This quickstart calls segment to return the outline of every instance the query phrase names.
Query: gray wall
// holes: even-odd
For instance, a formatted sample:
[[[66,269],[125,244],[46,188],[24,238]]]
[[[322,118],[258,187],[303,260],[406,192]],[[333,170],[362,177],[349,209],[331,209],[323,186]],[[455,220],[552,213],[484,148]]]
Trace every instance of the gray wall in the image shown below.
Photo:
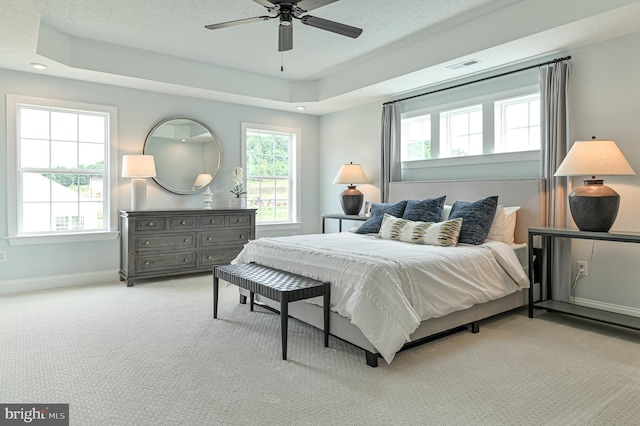
[[[320,219],[318,203],[318,117],[204,100],[45,76],[0,69],[0,95],[4,98],[8,94],[117,106],[118,110],[118,170],[123,154],[141,154],[146,134],[159,120],[176,115],[190,116],[206,124],[213,129],[221,140],[224,155],[223,168],[211,187],[216,199],[231,197],[232,170],[241,163],[241,121],[300,128],[302,136],[302,217],[304,222],[297,233],[311,233],[320,231]],[[0,251],[7,251],[7,263],[0,263],[0,291],[46,287],[53,281],[59,283],[87,283],[107,277],[116,278],[119,265],[119,240],[109,241],[18,246],[11,246],[5,238],[7,234],[7,210],[14,207],[7,205],[6,163],[7,159],[6,101],[0,104],[0,238]],[[202,206],[202,194],[177,195],[166,192],[149,178],[147,201],[147,208],[198,208]],[[120,177],[113,209],[130,209],[130,179]],[[259,236],[275,234],[258,230]]]
[[[600,139],[614,139],[636,172],[640,174],[640,128],[638,122],[640,87],[637,80],[640,75],[640,57],[636,53],[640,47],[640,33],[567,52],[572,58],[572,85],[571,126],[573,140],[588,140],[594,135]],[[342,161],[361,161],[376,188],[380,183],[380,122],[382,102],[380,102],[320,117],[320,204],[324,211],[340,211],[338,196],[342,188],[330,183]],[[635,266],[640,260],[640,248],[630,244],[596,242],[593,248],[594,252],[591,264],[592,275],[579,281],[576,293],[579,303],[604,306],[611,309],[640,316],[640,296]],[[637,218],[640,207],[640,176],[623,176],[619,177],[605,177],[605,182],[621,195],[620,213],[613,229],[640,232]],[[573,260],[591,260],[592,243],[576,242],[573,246]],[[374,194],[378,191],[366,191],[365,196]],[[447,172],[456,178],[457,170]],[[577,178],[573,185],[583,184]]]

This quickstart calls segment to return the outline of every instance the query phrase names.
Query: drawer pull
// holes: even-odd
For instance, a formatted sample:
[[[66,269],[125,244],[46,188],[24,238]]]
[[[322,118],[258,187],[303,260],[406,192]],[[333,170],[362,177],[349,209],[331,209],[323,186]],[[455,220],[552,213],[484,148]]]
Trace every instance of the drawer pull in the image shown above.
[[[211,219],[210,222],[210,224],[215,224],[215,219]]]
[[[207,241],[211,241],[212,239],[212,237],[207,237]]]
[[[241,234],[240,237],[240,239],[244,239],[245,238],[244,235]]]
[[[189,239],[187,238],[185,239],[184,240],[185,243],[189,242]]]
[[[144,265],[145,263],[145,267],[146,266],[150,265],[150,262],[149,261],[145,261]]]
[[[208,261],[209,260],[212,259],[212,256],[207,256]]]
[[[150,243],[150,241],[145,241],[145,245],[149,245]]]
[[[154,226],[154,222],[150,222],[149,225],[150,226]]]
[[[182,220],[184,221],[181,221],[181,223],[182,225],[186,225],[186,221]]]
[[[184,258],[184,262],[189,262],[189,258]]]
[[[242,221],[242,219],[238,218],[236,220],[237,224],[238,223]]]

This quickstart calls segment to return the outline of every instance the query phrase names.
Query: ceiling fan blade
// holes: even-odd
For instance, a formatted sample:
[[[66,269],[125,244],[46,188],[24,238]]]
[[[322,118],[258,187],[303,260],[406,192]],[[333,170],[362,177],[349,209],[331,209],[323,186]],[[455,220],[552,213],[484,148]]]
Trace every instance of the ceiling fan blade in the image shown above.
[[[230,27],[245,24],[261,21],[265,21],[274,18],[271,16],[258,16],[260,17],[249,18],[231,21],[215,24],[206,25],[205,28],[210,30]]]
[[[300,18],[303,24],[307,25],[328,31],[353,38],[357,38],[363,31],[362,29],[343,24],[328,20],[312,16],[307,15]]]
[[[265,7],[270,8],[274,7],[275,5],[271,2],[267,0],[255,0],[253,1]]]
[[[292,50],[293,46],[293,25],[279,25],[279,38],[278,51],[285,51]]]
[[[299,2],[298,1],[297,6],[305,11],[308,11],[313,10],[326,5],[339,1],[340,0],[303,0]]]

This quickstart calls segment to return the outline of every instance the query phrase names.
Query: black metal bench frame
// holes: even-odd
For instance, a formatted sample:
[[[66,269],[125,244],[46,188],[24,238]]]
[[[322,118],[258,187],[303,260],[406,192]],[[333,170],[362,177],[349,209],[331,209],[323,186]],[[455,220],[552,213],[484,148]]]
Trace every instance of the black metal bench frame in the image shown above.
[[[328,348],[330,313],[329,309],[330,299],[330,283],[323,282],[299,275],[275,269],[254,263],[242,264],[214,266],[213,271],[213,318],[217,318],[219,287],[220,279],[250,291],[250,310],[253,311],[254,301],[254,294],[258,294],[272,300],[280,302],[282,345],[282,359],[287,360],[288,308],[288,303],[319,296],[323,296],[324,325],[324,346]]]

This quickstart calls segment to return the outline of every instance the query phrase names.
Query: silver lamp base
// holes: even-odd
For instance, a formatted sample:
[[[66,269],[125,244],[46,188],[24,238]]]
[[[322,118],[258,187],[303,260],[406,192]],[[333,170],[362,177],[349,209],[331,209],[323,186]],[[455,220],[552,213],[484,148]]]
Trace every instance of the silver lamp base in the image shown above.
[[[362,206],[364,197],[363,198],[363,193],[358,190],[355,186],[349,185],[347,189],[343,191],[340,195],[340,199],[343,212],[347,215],[358,215]]]
[[[609,187],[603,184],[603,179],[586,179],[583,186],[579,187],[569,195],[569,204],[571,213],[574,221],[579,230],[583,231],[602,232],[608,232],[611,228],[616,219],[618,213],[620,198],[619,194]]]

